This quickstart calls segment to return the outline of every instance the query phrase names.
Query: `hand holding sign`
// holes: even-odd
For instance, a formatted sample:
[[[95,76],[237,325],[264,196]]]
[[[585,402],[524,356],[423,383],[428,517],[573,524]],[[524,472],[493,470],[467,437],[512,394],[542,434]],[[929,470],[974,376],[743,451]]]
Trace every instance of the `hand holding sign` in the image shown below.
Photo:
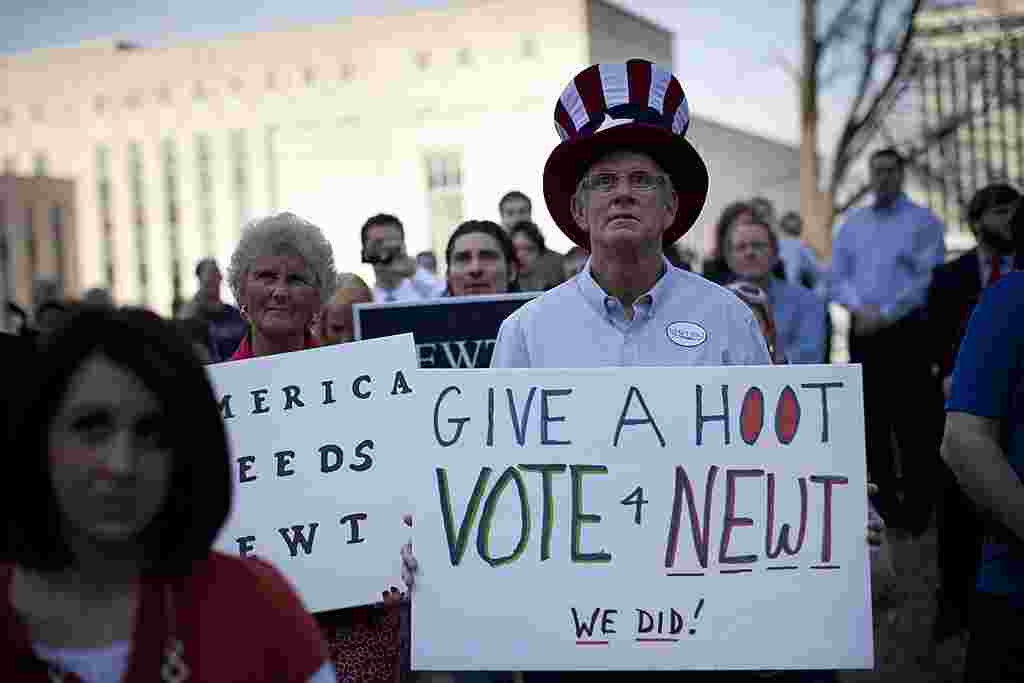
[[[402,579],[410,594],[415,584],[415,576],[418,569],[418,562],[413,553],[413,544],[411,539],[400,549],[400,556],[402,563]],[[413,527],[413,518],[411,514],[403,515],[403,523],[410,527]]]
[[[313,612],[377,602],[382,593],[385,603],[400,598],[393,549],[403,540],[403,527],[393,512],[403,499],[395,494],[395,482],[402,479],[406,453],[391,425],[412,423],[416,396],[409,378],[416,365],[411,334],[372,341],[307,350],[209,367],[231,443],[234,481],[233,509],[215,545],[223,552],[258,555],[272,561],[298,589],[307,607]]]

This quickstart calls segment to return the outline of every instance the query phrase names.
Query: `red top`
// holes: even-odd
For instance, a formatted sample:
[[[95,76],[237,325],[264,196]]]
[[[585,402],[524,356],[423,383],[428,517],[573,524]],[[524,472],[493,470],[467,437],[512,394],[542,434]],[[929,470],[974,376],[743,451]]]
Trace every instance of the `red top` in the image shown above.
[[[174,585],[175,634],[183,644],[184,660],[190,671],[188,681],[305,683],[327,662],[327,649],[316,624],[284,577],[269,564],[252,558],[240,559],[213,552],[205,559],[195,564],[192,574]],[[159,681],[167,635],[167,622],[163,585],[153,581],[143,581],[140,592],[140,601],[124,683]],[[13,565],[0,563],[0,627],[5,634],[0,647],[0,681],[48,682],[47,666],[34,654],[27,627],[9,603]]]
[[[239,346],[234,353],[227,361],[232,361],[258,357],[253,352],[251,340],[251,334],[246,334],[243,338]],[[304,336],[304,341],[302,349],[318,348],[319,344],[313,336],[311,332],[307,330]]]

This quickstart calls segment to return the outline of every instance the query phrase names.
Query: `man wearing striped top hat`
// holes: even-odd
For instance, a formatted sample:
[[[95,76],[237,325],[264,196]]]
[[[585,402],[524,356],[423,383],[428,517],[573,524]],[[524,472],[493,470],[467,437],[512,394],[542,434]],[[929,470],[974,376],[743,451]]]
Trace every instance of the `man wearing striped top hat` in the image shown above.
[[[544,170],[544,192],[548,209],[560,229],[591,255],[581,273],[520,308],[502,323],[490,367],[537,367],[556,368],[630,366],[761,365],[772,363],[766,342],[750,308],[733,293],[693,273],[672,266],[664,256],[663,246],[677,241],[697,220],[708,190],[708,173],[702,159],[684,137],[690,117],[683,89],[672,74],[642,59],[620,64],[600,64],[584,69],[566,88],[555,107],[556,128],[562,141],[551,153]],[[623,671],[532,672],[523,673],[525,683],[628,680]],[[686,672],[683,680],[756,681],[765,674],[741,672]],[[835,672],[786,672],[770,678],[773,683],[818,683],[835,680]],[[412,590],[419,567],[410,543],[401,549],[403,579]],[[880,544],[885,524],[875,517],[868,523],[868,543]],[[644,672],[637,680],[677,680],[680,672]],[[495,675],[461,673],[456,681],[493,679]]]
[[[581,273],[514,312],[500,327],[491,367],[555,367],[746,365],[771,363],[766,343],[750,310],[732,294],[700,276],[672,266],[664,256],[663,246],[673,244],[693,226],[703,206],[708,188],[708,173],[703,161],[684,136],[689,124],[689,109],[681,84],[672,74],[642,59],[625,63],[593,65],[577,75],[562,94],[555,108],[555,125],[562,142],[551,152],[544,170],[543,182],[546,204],[559,229],[592,255]]]
[[[556,105],[555,122],[561,141],[546,162],[543,180],[547,208],[561,230],[592,254],[582,272],[519,309],[501,324],[491,367],[552,367],[759,365],[772,362],[764,336],[750,308],[734,294],[699,275],[675,267],[665,258],[663,246],[675,243],[697,221],[707,193],[709,179],[705,163],[684,136],[690,120],[684,91],[674,75],[644,60],[632,60],[624,64],[597,64],[582,71],[567,87]],[[532,672],[523,673],[525,683],[608,680],[623,680],[623,672]],[[835,672],[787,672],[771,677],[778,683],[835,681]],[[683,680],[756,681],[760,674],[748,672],[687,673]],[[638,679],[676,680],[679,672],[644,672]],[[878,526],[869,525],[869,535],[878,533]]]

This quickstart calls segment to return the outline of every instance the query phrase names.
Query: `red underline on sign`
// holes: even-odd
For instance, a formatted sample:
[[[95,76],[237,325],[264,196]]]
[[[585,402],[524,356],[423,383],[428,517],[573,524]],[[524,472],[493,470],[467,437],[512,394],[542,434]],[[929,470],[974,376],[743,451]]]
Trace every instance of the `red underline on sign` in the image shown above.
[[[840,569],[840,565],[814,565],[810,567],[813,569],[826,569],[824,570]]]
[[[792,566],[776,566],[766,567],[766,569],[770,571],[773,570],[795,570],[800,568],[794,565]]]
[[[726,574],[731,574],[750,573],[754,570],[751,569],[722,569],[719,573]]]
[[[636,642],[645,643],[650,643],[679,642],[679,638],[636,638]]]
[[[583,641],[579,640],[575,642],[578,645],[603,645],[607,646],[609,643],[609,641]]]
[[[704,576],[704,572],[668,572],[667,576],[677,576],[685,577]]]

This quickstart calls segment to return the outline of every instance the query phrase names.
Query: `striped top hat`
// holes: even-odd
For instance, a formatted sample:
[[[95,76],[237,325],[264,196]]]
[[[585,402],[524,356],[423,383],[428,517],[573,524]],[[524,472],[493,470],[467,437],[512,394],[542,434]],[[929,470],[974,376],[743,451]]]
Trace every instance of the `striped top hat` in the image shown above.
[[[589,236],[577,224],[572,214],[571,201],[580,180],[591,165],[606,154],[619,150],[633,150],[649,155],[670,176],[680,202],[675,221],[665,230],[664,243],[673,244],[696,222],[708,191],[708,173],[702,158],[684,137],[690,122],[688,102],[679,81],[669,72],[645,60],[635,59],[624,63],[596,64],[584,69],[568,84],[555,106],[555,126],[561,142],[551,153],[545,166],[543,179],[545,200],[550,213],[560,229],[576,243],[589,250]]]

